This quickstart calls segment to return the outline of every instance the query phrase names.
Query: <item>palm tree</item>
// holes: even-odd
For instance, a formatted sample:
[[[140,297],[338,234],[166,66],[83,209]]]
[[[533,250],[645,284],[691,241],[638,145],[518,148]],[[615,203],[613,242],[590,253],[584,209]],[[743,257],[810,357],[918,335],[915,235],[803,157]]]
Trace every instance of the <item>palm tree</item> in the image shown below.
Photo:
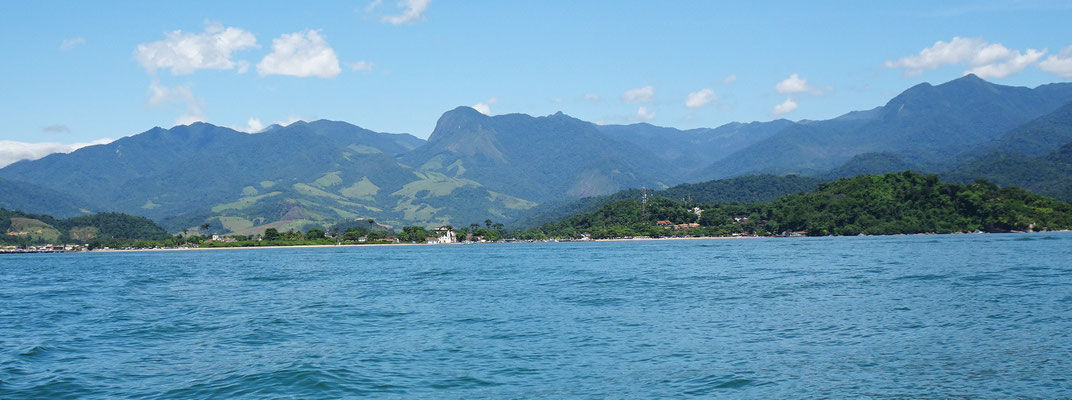
[[[492,222],[490,219],[487,219],[483,222],[485,222],[485,226],[489,229],[491,228]]]
[[[375,220],[370,218],[366,220],[369,224],[369,231],[371,232],[375,224]]]

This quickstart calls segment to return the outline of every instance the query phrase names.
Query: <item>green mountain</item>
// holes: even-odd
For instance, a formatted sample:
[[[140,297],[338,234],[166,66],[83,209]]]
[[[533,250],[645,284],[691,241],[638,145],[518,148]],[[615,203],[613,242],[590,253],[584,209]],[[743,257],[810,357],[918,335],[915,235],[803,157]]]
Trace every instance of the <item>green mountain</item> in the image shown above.
[[[487,116],[465,106],[443,113],[427,142],[407,134],[376,133],[344,122],[319,120],[272,127],[254,135],[204,123],[154,129],[109,143],[0,168],[0,205],[70,217],[86,211],[113,211],[151,218],[173,232],[190,228],[199,233],[256,233],[270,227],[283,231],[373,219],[384,225],[463,225],[488,219],[509,224],[537,220],[536,211],[553,217],[577,210],[590,210],[624,189],[644,187],[659,190],[678,184],[744,175],[796,173],[831,178],[912,168],[941,173],[963,182],[989,177],[999,184],[1021,186],[1065,199],[1064,164],[1044,156],[1069,136],[1072,84],[1064,83],[1028,88],[994,85],[970,75],[941,85],[918,84],[880,107],[823,121],[731,123],[714,129],[679,130],[644,124],[598,126],[560,113],[539,117],[517,114]],[[714,189],[680,186],[660,193],[675,199],[690,194],[694,201],[749,202],[808,188],[794,183],[750,178]],[[1023,151],[1025,156],[977,153],[986,146]],[[615,195],[637,197],[636,191]]]
[[[1072,103],[1068,103],[1054,111],[1015,128],[991,141],[981,145],[970,154],[977,155],[984,155],[995,152],[1015,152],[1030,156],[1042,156],[1055,150],[1067,143],[1072,142]]]
[[[989,180],[999,185],[1022,187],[1037,193],[1065,201],[1072,201],[1072,143],[1069,143],[1046,155],[1035,157],[1015,152],[994,152],[958,165],[942,173],[943,177],[951,181],[965,183],[980,179]]]
[[[536,117],[520,114],[486,116],[469,107],[460,107],[444,114],[439,120],[427,143],[400,158],[406,164],[454,178],[478,182],[498,192],[538,202],[555,199],[609,194],[625,188],[642,186],[663,187],[680,179],[679,168],[661,162],[643,147],[603,134],[597,125],[570,117],[560,112],[550,116]]]
[[[1040,86],[1034,89],[998,85],[984,81],[973,75],[967,76],[936,86],[925,83],[914,86],[891,100],[884,106],[865,112],[850,113],[831,120],[801,122],[712,164],[693,175],[693,179],[708,179],[754,173],[795,173],[818,174],[836,167],[859,154],[875,152],[892,153],[913,164],[950,163],[961,152],[999,137],[1011,129],[1056,110],[1072,100],[1072,83],[1058,83]]]
[[[572,216],[556,223],[547,224],[522,233],[527,238],[565,237],[575,238],[587,234],[594,238],[630,236],[660,236],[679,234],[725,236],[733,234],[775,235],[802,231],[811,236],[834,235],[938,233],[985,231],[996,232],[1035,230],[1059,230],[1072,228],[1072,205],[1034,194],[1026,190],[1010,187],[1002,187],[983,181],[968,185],[942,183],[937,176],[906,171],[879,175],[863,175],[822,184],[813,191],[787,195],[771,202],[746,205],[714,204],[694,204],[663,198],[656,199],[643,206],[636,200],[625,200],[608,203],[593,211]],[[698,224],[687,229],[660,226],[657,221],[667,221],[671,224]]]
[[[30,213],[47,214],[62,217],[68,217],[87,214],[97,207],[90,205],[85,201],[74,196],[29,183],[0,178],[0,208],[23,210]]]
[[[489,190],[477,182],[413,168],[400,163],[395,157],[424,142],[412,136],[374,133],[345,123],[317,121],[272,128],[254,135],[202,123],[168,129],[157,128],[109,144],[89,147],[67,154],[55,154],[36,161],[19,162],[0,170],[0,177],[36,182],[61,193],[76,193],[105,210],[113,210],[153,218],[173,232],[210,223],[210,232],[254,233],[270,227],[286,230],[370,217],[387,224],[419,223],[431,225],[459,221],[483,220],[489,216],[506,219],[510,213],[536,205],[528,201]]]

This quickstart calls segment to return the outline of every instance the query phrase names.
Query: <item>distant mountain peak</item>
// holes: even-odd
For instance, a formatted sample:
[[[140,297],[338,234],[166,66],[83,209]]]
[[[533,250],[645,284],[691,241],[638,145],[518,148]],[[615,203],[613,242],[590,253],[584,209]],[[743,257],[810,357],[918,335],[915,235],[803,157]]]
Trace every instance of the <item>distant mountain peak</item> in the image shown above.
[[[988,84],[991,83],[979,77],[973,73],[968,73],[960,78],[950,81],[951,82],[965,82],[982,83],[986,83]]]

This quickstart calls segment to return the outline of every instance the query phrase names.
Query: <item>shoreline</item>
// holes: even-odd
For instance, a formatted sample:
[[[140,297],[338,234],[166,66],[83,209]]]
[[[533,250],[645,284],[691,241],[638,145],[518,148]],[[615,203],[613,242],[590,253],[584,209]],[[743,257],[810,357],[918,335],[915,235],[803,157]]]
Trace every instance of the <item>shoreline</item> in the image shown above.
[[[216,247],[159,248],[147,249],[116,249],[62,252],[0,252],[0,254],[34,254],[101,253],[150,252],[200,251],[207,250],[238,250],[263,249],[334,248],[375,247],[424,246],[443,246],[468,245],[465,243],[458,242],[454,243],[429,244],[425,243],[388,243],[366,244],[334,244],[277,246],[250,246]],[[474,244],[543,243],[583,243],[616,242],[678,241],[699,240],[719,240],[805,238],[810,236],[713,236],[711,237],[648,237],[619,238],[609,239],[528,241],[469,243]],[[963,235],[990,234],[991,233],[949,233],[945,234],[927,233],[884,235],[864,235],[865,237],[908,236]],[[1055,230],[1053,231],[1025,232],[1004,232],[1014,234],[1067,233],[1072,232],[1072,230]],[[816,238],[839,236],[817,236]],[[858,236],[843,236],[847,237],[860,237]]]

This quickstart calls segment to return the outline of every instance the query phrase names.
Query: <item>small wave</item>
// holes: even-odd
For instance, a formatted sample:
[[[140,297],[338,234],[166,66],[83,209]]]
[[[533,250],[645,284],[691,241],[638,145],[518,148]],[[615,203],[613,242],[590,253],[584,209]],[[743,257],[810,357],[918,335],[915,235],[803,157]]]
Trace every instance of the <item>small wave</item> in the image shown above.
[[[44,346],[37,345],[30,348],[20,352],[17,354],[21,357],[35,357],[43,355],[49,351],[50,349]]]
[[[500,383],[485,380],[470,376],[461,376],[444,381],[436,382],[430,385],[431,388],[440,389],[448,389],[471,388],[483,387],[498,386]]]
[[[175,389],[161,395],[161,398],[222,398],[252,396],[264,397],[291,396],[298,398],[311,398],[340,397],[371,393],[401,393],[401,388],[375,380],[346,369],[322,370],[316,367],[306,366],[253,374],[241,375],[233,374],[207,382],[197,382],[187,387]]]
[[[720,376],[712,375],[707,376],[687,381],[685,386],[691,386],[683,392],[687,395],[702,395],[709,394],[715,391],[727,389],[737,389],[756,384],[753,380],[733,375],[722,375]]]
[[[932,274],[920,274],[918,275],[907,275],[895,278],[895,280],[922,280],[926,281],[931,280],[936,280],[948,278],[948,275]]]

